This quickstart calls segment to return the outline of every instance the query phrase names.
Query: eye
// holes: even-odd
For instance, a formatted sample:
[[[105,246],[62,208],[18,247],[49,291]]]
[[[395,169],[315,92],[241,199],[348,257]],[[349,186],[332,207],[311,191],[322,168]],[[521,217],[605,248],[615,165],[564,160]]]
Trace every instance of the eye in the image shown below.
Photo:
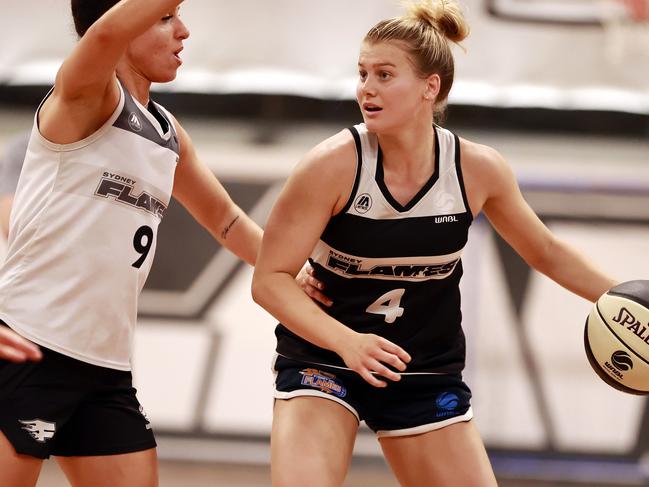
[[[168,21],[172,19],[173,17],[173,15],[171,14],[169,14],[165,16],[160,20],[164,21]]]
[[[384,71],[380,72],[380,75],[379,75],[382,80],[386,80],[392,77],[392,74],[386,71]]]
[[[362,81],[363,80],[367,77],[367,72],[363,70],[359,70],[359,77]]]

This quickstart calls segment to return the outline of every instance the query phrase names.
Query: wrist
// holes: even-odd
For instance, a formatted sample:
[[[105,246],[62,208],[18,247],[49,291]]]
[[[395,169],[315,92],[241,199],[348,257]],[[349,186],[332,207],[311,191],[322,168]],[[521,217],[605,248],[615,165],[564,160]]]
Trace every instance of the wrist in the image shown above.
[[[329,334],[330,338],[326,347],[327,348],[341,356],[346,347],[352,342],[358,333],[347,326],[337,321],[336,322],[337,326],[331,330],[334,332]]]

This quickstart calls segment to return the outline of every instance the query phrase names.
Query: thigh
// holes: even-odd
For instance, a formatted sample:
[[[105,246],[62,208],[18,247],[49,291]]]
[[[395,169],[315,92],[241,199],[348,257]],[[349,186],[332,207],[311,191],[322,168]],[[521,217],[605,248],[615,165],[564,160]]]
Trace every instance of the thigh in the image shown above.
[[[482,441],[472,421],[457,423],[419,435],[380,438],[380,443],[385,456],[400,483],[404,487],[427,487],[432,485],[442,487],[496,487],[497,483]]]
[[[2,432],[0,432],[0,485],[7,487],[31,487],[35,486],[42,466],[42,460],[34,457],[18,454]]]
[[[321,397],[303,397],[275,401],[271,442],[271,472],[273,485],[284,487],[303,487],[306,481],[310,487],[338,487],[342,485],[349,466],[358,425],[357,417],[341,404]]]
[[[87,486],[100,487],[158,487],[157,453],[155,448],[132,453],[113,455],[73,457],[55,457],[58,463],[68,479],[72,487],[83,487]]]

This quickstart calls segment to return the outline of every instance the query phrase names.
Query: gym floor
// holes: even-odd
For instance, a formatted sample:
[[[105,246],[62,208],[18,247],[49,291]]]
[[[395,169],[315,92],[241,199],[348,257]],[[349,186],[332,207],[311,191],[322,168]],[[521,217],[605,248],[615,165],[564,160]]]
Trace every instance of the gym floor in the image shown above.
[[[270,471],[267,465],[230,464],[194,462],[162,461],[160,465],[160,487],[212,487],[217,486],[240,487],[261,487],[270,485]],[[398,487],[397,483],[386,465],[374,460],[368,461],[353,461],[353,463],[344,486],[349,487]],[[526,480],[498,478],[499,487],[574,487],[578,485],[596,487],[592,484],[581,484],[552,481]],[[50,461],[44,463],[42,474],[36,487],[63,487],[68,485],[65,478],[54,461]],[[622,487],[622,484],[597,484],[598,487]]]

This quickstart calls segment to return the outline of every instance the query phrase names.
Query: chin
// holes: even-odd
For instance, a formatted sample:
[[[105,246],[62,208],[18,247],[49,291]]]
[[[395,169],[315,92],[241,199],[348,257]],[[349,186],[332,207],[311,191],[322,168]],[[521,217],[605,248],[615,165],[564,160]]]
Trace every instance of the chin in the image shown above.
[[[176,79],[177,75],[176,71],[172,74],[168,74],[156,76],[154,79],[151,79],[152,82],[157,83],[167,83],[172,81]]]
[[[385,130],[386,125],[377,120],[370,119],[368,120],[364,118],[364,122],[367,128],[370,132],[376,132],[374,133],[380,132]]]

